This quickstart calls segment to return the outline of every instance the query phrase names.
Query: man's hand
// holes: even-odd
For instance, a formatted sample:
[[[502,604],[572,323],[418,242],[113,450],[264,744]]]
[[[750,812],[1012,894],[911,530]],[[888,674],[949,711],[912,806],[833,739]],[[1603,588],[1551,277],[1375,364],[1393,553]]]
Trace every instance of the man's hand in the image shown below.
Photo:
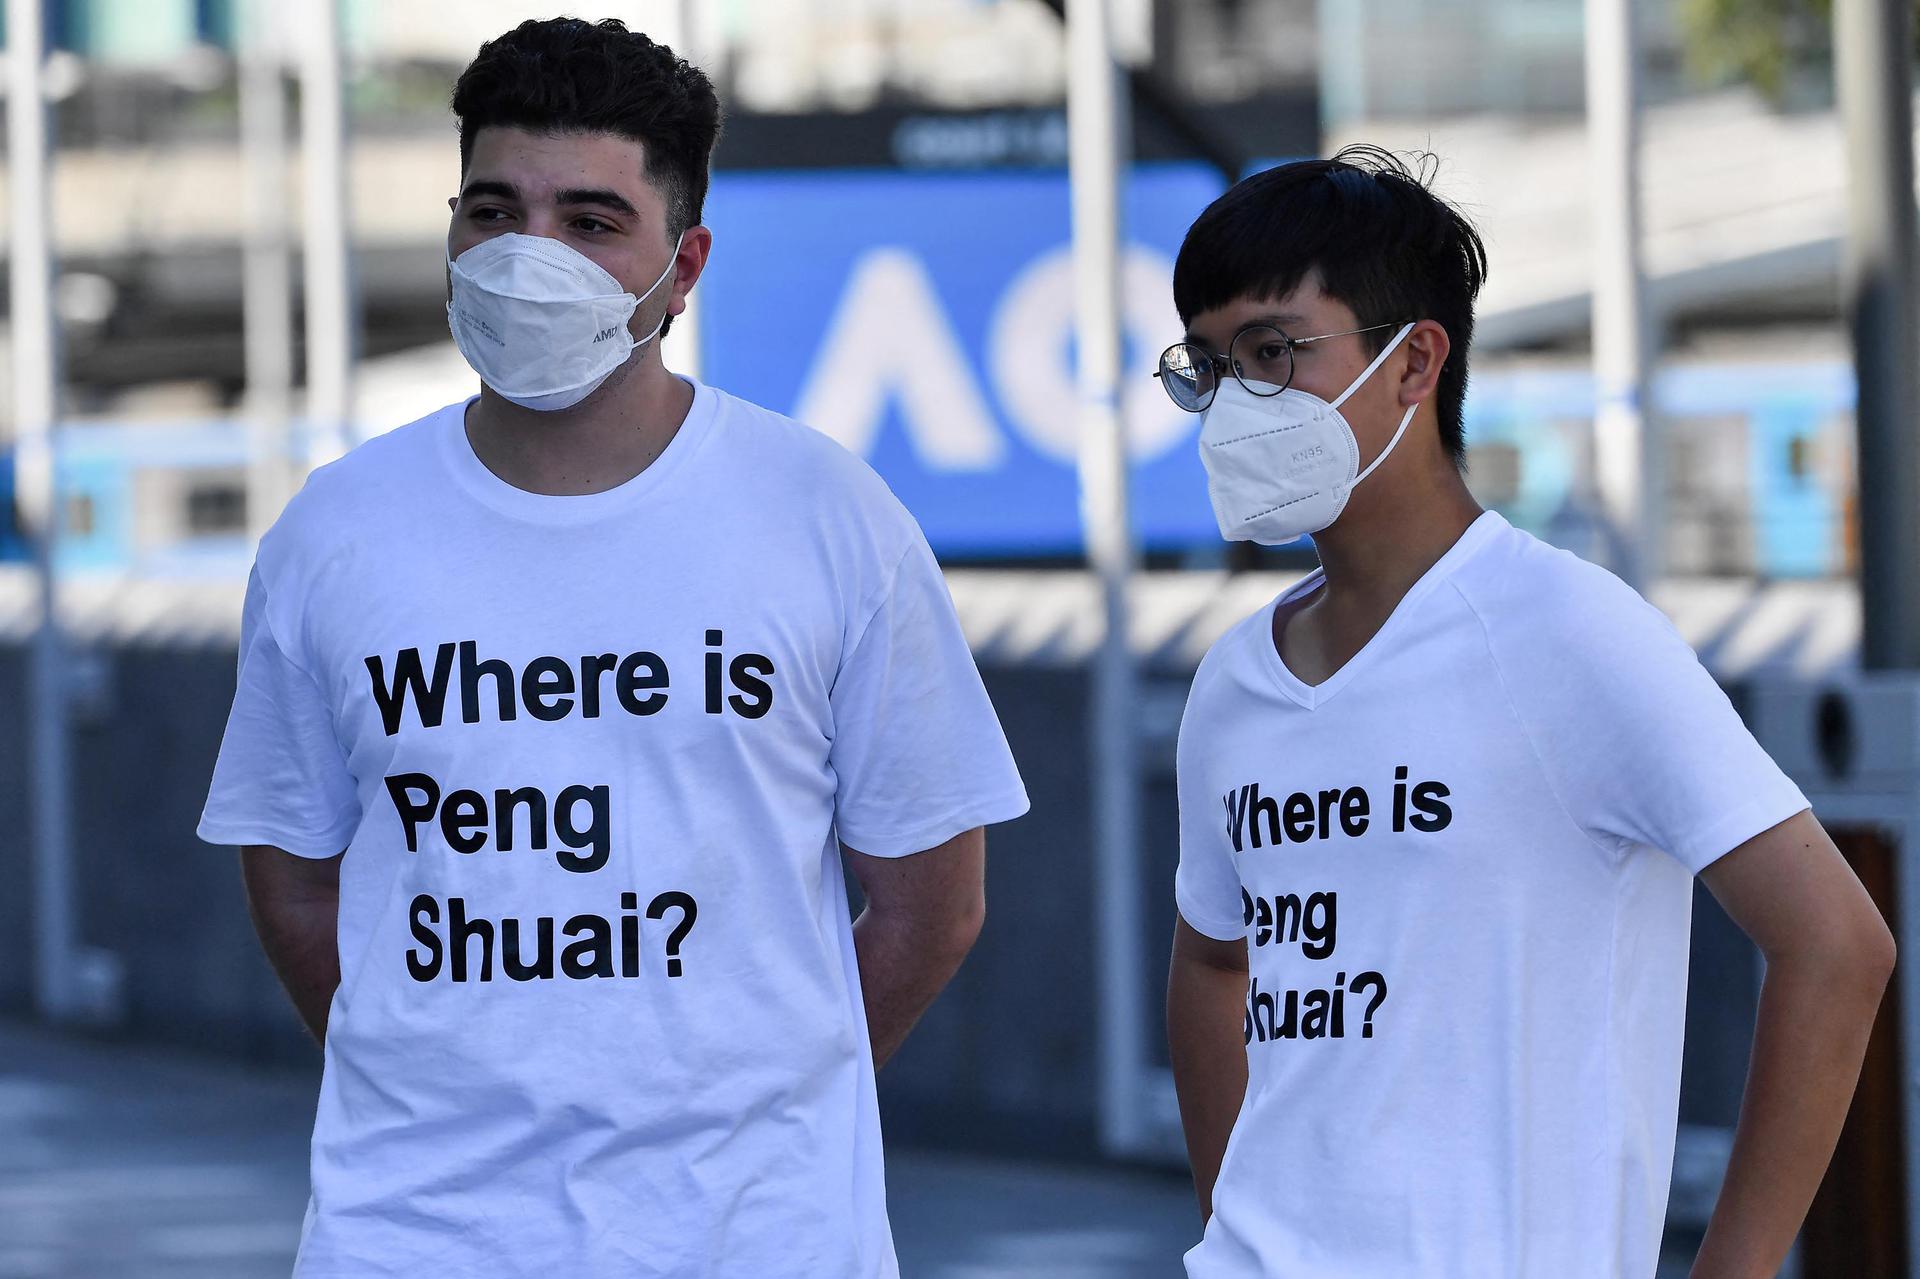
[[[842,844],[844,855],[866,898],[866,907],[852,926],[875,1067],[883,1066],[951,978],[977,938],[984,921],[984,830],[975,828],[929,850],[896,858],[869,856]]]
[[[329,1007],[340,978],[337,933],[341,855],[323,859],[304,858],[271,846],[248,846],[241,849],[241,868],[251,917],[265,953],[314,1039],[324,1046]]]
[[[1700,877],[1733,919],[1757,944],[1767,961],[1745,1094],[1723,1190],[1692,1271],[1694,1279],[1746,1279],[1777,1274],[1830,1162],[1856,1086],[1870,1031],[1896,958],[1893,937],[1866,891],[1812,814],[1805,811],[1741,845],[1708,867]]]
[[[1242,1021],[1249,973],[1245,939],[1225,942],[1206,937],[1177,916],[1167,994],[1166,1023],[1179,1108],[1203,1224],[1211,1217],[1213,1193],[1228,1139],[1245,1096],[1248,1074]]]

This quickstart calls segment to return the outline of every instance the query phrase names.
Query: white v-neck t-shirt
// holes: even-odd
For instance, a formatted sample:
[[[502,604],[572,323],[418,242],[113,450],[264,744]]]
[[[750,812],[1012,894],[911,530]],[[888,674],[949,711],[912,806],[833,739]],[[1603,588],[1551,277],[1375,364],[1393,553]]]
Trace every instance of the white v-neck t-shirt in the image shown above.
[[[689,415],[658,459],[624,484],[587,496],[544,496],[507,485],[472,453],[461,403],[374,439],[313,474],[260,545],[243,616],[238,688],[198,834],[212,844],[267,844],[319,859],[340,853],[339,984],[330,1012],[297,1279],[565,1275],[594,1279],[732,1279],[733,1275],[893,1279],[874,1078],[838,843],[878,857],[905,856],[1026,810],[1025,794],[931,552],[912,519],[867,465],[816,431],[697,383]]]
[[[1737,845],[1808,807],[1665,618],[1611,574],[1536,540],[1488,511],[1411,589],[1373,639],[1324,683],[1306,686],[1283,664],[1271,636],[1274,609],[1319,587],[1316,572],[1225,635],[1201,662],[1177,748],[1181,846],[1175,893],[1184,920],[1208,937],[1247,940],[1250,974],[1243,1024],[1250,1079],[1215,1188],[1213,1217],[1185,1263],[1192,1279],[1648,1279],[1656,1269],[1676,1135],[1693,875]]]

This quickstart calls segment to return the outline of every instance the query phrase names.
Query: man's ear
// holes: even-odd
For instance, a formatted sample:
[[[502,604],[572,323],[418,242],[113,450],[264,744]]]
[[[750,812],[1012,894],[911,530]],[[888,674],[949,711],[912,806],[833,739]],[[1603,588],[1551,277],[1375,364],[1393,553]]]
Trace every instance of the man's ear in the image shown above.
[[[702,224],[694,224],[682,233],[677,251],[667,314],[671,316],[681,315],[686,309],[688,295],[701,277],[710,255],[712,244],[712,231]]]
[[[1434,321],[1424,320],[1417,323],[1403,343],[1407,358],[1399,389],[1399,403],[1409,405],[1431,399],[1436,392],[1439,376],[1449,357],[1451,349],[1450,340],[1444,327]]]

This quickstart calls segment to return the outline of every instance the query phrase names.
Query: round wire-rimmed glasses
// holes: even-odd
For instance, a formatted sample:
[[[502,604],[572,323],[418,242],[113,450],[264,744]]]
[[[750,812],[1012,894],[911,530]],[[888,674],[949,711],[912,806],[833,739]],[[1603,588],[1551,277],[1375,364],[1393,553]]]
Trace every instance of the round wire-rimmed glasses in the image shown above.
[[[1391,322],[1333,333],[1295,339],[1271,324],[1251,324],[1237,332],[1224,356],[1185,342],[1172,344],[1160,355],[1159,366],[1154,374],[1176,406],[1188,412],[1200,413],[1209,406],[1219,386],[1221,371],[1228,370],[1250,393],[1263,399],[1277,395],[1289,385],[1294,371],[1294,351],[1297,347],[1340,337],[1397,327],[1401,322]]]

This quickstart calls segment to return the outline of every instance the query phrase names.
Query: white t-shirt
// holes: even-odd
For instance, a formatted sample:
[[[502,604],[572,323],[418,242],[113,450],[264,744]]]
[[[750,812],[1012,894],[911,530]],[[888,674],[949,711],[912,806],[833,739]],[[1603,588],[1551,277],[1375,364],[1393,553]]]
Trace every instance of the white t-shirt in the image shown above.
[[[1185,921],[1211,938],[1248,941],[1250,980],[1243,1022],[1250,1082],[1225,1155],[1204,1240],[1186,1256],[1191,1279],[1649,1279],[1657,1266],[1676,1130],[1693,874],[1742,842],[1808,807],[1665,618],[1612,575],[1528,536],[1489,511],[1412,588],[1371,642],[1326,682],[1308,687],[1287,670],[1270,638],[1274,607],[1317,587],[1317,572],[1224,636],[1198,669],[1179,739],[1180,858],[1175,893]]]
[[[374,439],[313,474],[260,545],[245,605],[238,689],[198,834],[217,845],[268,844],[316,859],[340,853],[339,987],[332,1004],[312,1150],[312,1193],[296,1273],[302,1279],[384,1276],[893,1277],[897,1272],[886,1216],[873,1072],[837,840],[876,857],[906,855],[1025,811],[1028,803],[934,560],[915,523],[867,466],[816,431],[698,384],[689,416],[654,464],[624,484],[592,496],[539,496],[498,479],[471,452],[461,404]]]

